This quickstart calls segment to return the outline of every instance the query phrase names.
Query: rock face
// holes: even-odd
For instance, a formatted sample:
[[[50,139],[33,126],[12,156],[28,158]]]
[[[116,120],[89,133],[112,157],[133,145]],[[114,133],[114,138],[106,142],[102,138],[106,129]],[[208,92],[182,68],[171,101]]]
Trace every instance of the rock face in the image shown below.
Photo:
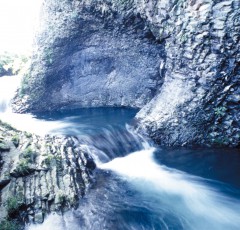
[[[46,1],[43,7],[41,30],[38,38],[30,75],[22,89],[22,93],[29,95],[27,103],[30,111],[35,111],[66,107],[124,106],[140,108],[152,99],[161,84],[161,77],[159,71],[160,62],[164,54],[163,46],[156,41],[148,26],[139,14],[134,14],[131,8],[131,4],[122,3],[118,2],[114,7],[111,2],[67,0],[69,1]]]
[[[20,218],[20,222],[30,222],[39,223],[43,222],[45,215],[50,212],[61,212],[78,205],[79,198],[83,196],[91,183],[92,172],[95,168],[95,164],[90,156],[82,149],[77,138],[71,137],[46,137],[44,138],[24,132],[20,132],[11,128],[5,124],[1,123],[0,126],[0,202],[1,218]]]
[[[142,127],[161,145],[201,145],[206,144],[211,145],[215,144],[220,145],[240,146],[240,52],[240,2],[237,0],[219,1],[197,0],[199,1],[168,1],[158,5],[158,14],[165,17],[163,33],[167,37],[165,47],[165,51],[167,56],[165,65],[166,71],[163,85],[158,95],[137,114],[137,119],[142,123]]]
[[[23,98],[18,100],[20,106],[25,105],[24,110],[34,111],[52,109],[67,106],[120,106],[143,107],[137,115],[140,129],[146,131],[158,144],[171,146],[178,145],[217,145],[239,146],[240,142],[240,96],[240,41],[240,4],[239,0],[212,1],[208,0],[182,0],[177,1],[154,0],[150,1],[142,0],[108,0],[60,1],[53,0],[45,2],[41,31],[38,37],[31,73],[26,79],[21,91]]]

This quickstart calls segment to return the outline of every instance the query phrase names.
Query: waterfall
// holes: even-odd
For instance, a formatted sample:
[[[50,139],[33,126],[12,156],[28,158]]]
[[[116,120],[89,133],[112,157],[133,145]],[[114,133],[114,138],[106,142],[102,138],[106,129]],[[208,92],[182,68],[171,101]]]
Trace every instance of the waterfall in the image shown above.
[[[78,137],[83,144],[81,146],[82,151],[86,151],[90,155],[92,156],[94,160],[97,164],[99,166],[114,159],[118,157],[123,157],[133,152],[142,150],[143,149],[149,149],[151,145],[146,139],[139,134],[134,131],[128,124],[126,127],[116,127],[109,126],[108,128],[104,128],[101,132],[101,134],[95,135],[83,135]]]
[[[10,107],[11,101],[16,91],[19,86],[21,79],[21,77],[17,75],[15,76],[8,76],[0,77],[0,113],[2,113],[6,112],[10,110]]]

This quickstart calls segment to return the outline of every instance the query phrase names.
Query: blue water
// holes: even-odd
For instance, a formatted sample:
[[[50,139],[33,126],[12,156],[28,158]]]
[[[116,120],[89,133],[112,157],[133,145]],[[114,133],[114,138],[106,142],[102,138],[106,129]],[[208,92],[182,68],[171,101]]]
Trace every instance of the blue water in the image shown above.
[[[184,148],[170,149],[164,149],[154,145],[133,131],[131,127],[136,110],[119,108],[101,108],[97,109],[83,109],[63,111],[34,115],[20,128],[25,129],[37,127],[51,134],[78,135],[84,143],[95,149],[90,152],[97,161],[97,168],[95,172],[95,181],[86,195],[80,202],[79,208],[68,212],[63,216],[51,214],[42,225],[32,225],[27,228],[33,230],[41,229],[48,230],[61,230],[65,229],[78,230],[100,230],[104,229],[115,230],[146,230],[150,229],[163,230],[167,229],[176,230],[240,230],[240,150],[228,149],[188,149]],[[18,123],[24,123],[19,120],[21,115],[18,119]]]
[[[131,123],[138,110],[137,109],[127,108],[80,108],[82,109],[62,110],[52,112],[48,112],[35,114],[35,118],[47,121],[63,122],[67,125],[62,128],[57,128],[51,132],[57,132],[66,134],[70,135],[89,134],[95,135],[101,133],[103,129],[106,129],[110,127],[124,127],[126,123]]]
[[[95,181],[85,197],[80,200],[79,209],[67,212],[63,216],[50,214],[42,225],[31,225],[26,229],[35,230],[103,230],[154,230],[236,230],[240,230],[240,150],[228,149],[188,149],[184,148],[164,149],[154,145],[134,131],[131,127],[136,110],[120,108],[79,109],[32,115],[13,114],[9,106],[11,99],[20,79],[5,77],[0,79],[0,119],[10,123],[19,129],[39,134],[76,135],[89,150],[98,165],[95,171]]]

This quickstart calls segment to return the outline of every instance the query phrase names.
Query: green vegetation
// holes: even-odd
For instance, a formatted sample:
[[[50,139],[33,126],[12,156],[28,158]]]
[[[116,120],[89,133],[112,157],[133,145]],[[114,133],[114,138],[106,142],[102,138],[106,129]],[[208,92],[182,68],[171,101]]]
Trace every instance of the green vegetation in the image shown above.
[[[19,91],[19,96],[22,97],[26,94],[28,87],[28,83],[30,76],[30,75],[29,71],[26,71],[23,76],[21,83],[21,85]]]
[[[0,126],[2,126],[7,129],[16,131],[18,131],[14,128],[9,124],[0,120]]]
[[[27,132],[24,132],[24,133],[27,138],[31,138],[32,136],[32,134]]]
[[[16,218],[16,215],[20,214],[19,213],[19,209],[21,205],[18,199],[18,197],[12,196],[14,197],[9,197],[6,202],[6,208],[8,213],[8,217],[0,222],[0,230],[17,230],[21,229],[21,227],[17,222],[17,221],[11,218]]]
[[[213,140],[213,144],[220,147],[228,145],[230,142],[230,140],[226,137],[218,137]]]
[[[21,175],[25,175],[30,173],[31,169],[29,166],[29,159],[21,159],[18,164],[16,168],[16,172]]]
[[[22,154],[22,160],[21,158],[15,170],[16,174],[19,175],[23,176],[31,173],[31,172],[35,170],[29,166],[31,165],[29,164],[33,164],[35,162],[36,158],[38,155],[36,151],[34,151],[30,146],[24,150]]]
[[[15,213],[18,212],[18,211],[20,207],[20,203],[18,202],[18,198],[16,197],[9,197],[7,200],[7,211],[9,216],[10,216]]]
[[[9,145],[6,143],[2,141],[0,141],[0,151],[9,151],[10,149]]]
[[[48,167],[52,166],[51,165],[52,160],[55,158],[54,156],[49,154],[50,155],[47,155],[43,162],[43,164],[44,164]]]
[[[17,74],[22,70],[28,61],[28,57],[23,55],[12,54],[5,52],[4,54],[0,55],[0,76],[8,75],[12,75]]]
[[[17,135],[14,135],[11,139],[11,140],[15,146],[16,147],[18,147],[20,140],[19,135],[15,134]]]
[[[26,162],[28,163],[34,163],[38,154],[29,146],[29,147],[24,150],[23,154],[23,158],[28,161]]]
[[[53,62],[53,51],[51,49],[47,48],[48,49],[45,49],[44,56],[45,62],[46,60],[47,65],[51,65]]]
[[[21,229],[19,225],[18,225],[16,221],[12,220],[4,220],[0,222],[0,230],[17,230]]]
[[[223,106],[222,107],[218,107],[214,109],[214,111],[215,115],[220,117],[224,116],[227,110],[227,108]]]

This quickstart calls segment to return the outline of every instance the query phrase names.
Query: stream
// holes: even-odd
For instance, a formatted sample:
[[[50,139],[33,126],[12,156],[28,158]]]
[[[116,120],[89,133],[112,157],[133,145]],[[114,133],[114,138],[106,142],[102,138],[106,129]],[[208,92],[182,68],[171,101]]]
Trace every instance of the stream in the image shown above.
[[[64,215],[50,214],[42,225],[30,225],[25,228],[29,230],[61,230],[65,229],[78,230],[111,230],[168,230],[238,230],[240,226],[240,150],[232,149],[210,149],[198,148],[194,149],[178,148],[160,148],[134,131],[131,126],[137,110],[126,108],[100,108],[78,109],[35,114],[14,114],[9,107],[10,101],[18,83],[13,78],[1,77],[0,82],[0,119],[13,125],[19,129],[43,135],[47,134],[62,135],[75,135],[83,140],[97,164],[95,172],[95,181],[84,198],[80,200],[79,208],[68,212]],[[4,90],[10,86],[12,90]]]

